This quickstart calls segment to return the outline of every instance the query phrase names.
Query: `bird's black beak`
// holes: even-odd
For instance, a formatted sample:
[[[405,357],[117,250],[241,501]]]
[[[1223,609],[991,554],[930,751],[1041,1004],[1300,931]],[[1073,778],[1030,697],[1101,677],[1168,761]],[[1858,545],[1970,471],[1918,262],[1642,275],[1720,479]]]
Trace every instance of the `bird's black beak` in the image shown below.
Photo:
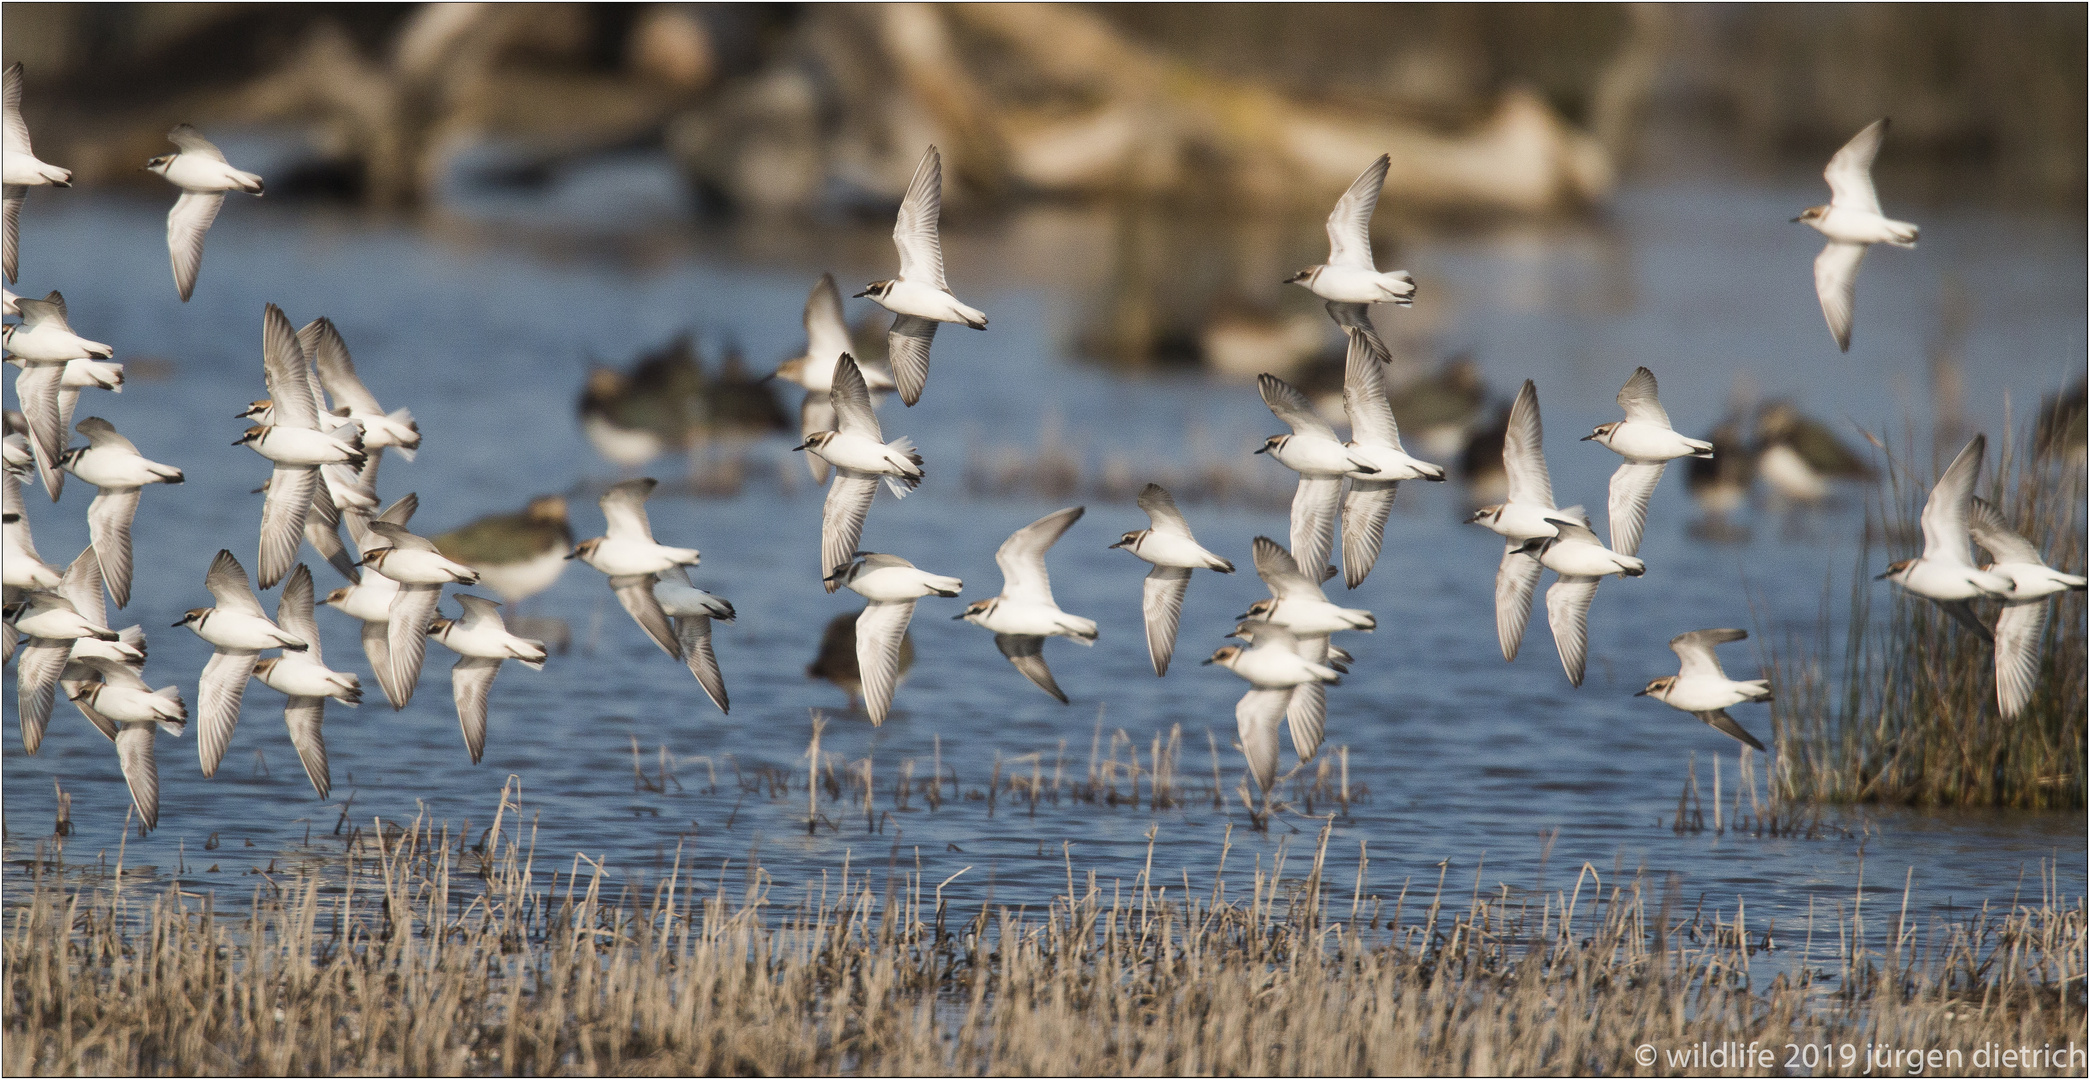
[[[1632,695],[1636,697],[1648,696],[1649,691],[1644,688]]]
[[[170,628],[177,628],[187,624],[187,620],[185,619],[170,625]]]
[[[1200,662],[1201,665],[1211,665],[1215,663],[1214,659],[1208,657]]]
[[[863,298],[868,296],[869,292],[868,288],[852,295],[852,298]]]
[[[1265,454],[1269,449],[1267,444],[1259,447],[1253,452],[1256,454]]]
[[[962,612],[952,617],[952,621],[959,621],[965,619],[970,612]]]
[[[247,440],[244,438],[237,440],[228,445],[235,446],[243,445]]]
[[[1116,549],[1124,547],[1127,542],[1121,538],[1120,540],[1109,545],[1109,549]]]
[[[1791,219],[1790,218],[1790,223],[1800,223],[1805,219],[1801,216],[1797,216]]]
[[[265,483],[262,487],[258,487],[250,491],[250,494],[257,494],[266,492],[269,488]]]
[[[1875,576],[1873,581],[1884,580],[1892,577],[1895,571],[1890,569]]]
[[[1584,436],[1578,441],[1591,441],[1597,438],[1597,434],[1593,433],[1589,435]]]
[[[792,448],[792,452],[802,451],[806,449],[807,444],[801,443]]]
[[[572,560],[578,558],[580,554],[579,550],[576,549],[566,554],[565,559],[568,560]]]

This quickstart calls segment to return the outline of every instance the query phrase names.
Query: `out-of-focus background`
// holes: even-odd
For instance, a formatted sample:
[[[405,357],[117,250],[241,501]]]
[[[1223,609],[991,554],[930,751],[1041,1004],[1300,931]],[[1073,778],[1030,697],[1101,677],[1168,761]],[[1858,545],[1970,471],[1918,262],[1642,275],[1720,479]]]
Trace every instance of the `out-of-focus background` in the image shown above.
[[[143,496],[135,621],[152,628],[152,679],[193,685],[208,650],[169,623],[203,599],[202,570],[221,545],[252,563],[262,470],[229,416],[262,392],[257,325],[264,302],[335,321],[385,408],[411,407],[427,439],[415,463],[386,458],[381,494],[419,493],[428,535],[562,492],[578,537],[600,532],[599,490],[641,471],[666,480],[651,512],[661,539],[704,550],[698,583],[734,600],[742,618],[716,635],[735,711],[722,717],[580,566],[522,607],[570,642],[543,672],[502,671],[486,766],[465,763],[437,649],[406,712],[380,705],[348,619],[320,612],[330,661],[362,671],[373,704],[329,711],[335,794],[311,798],[265,688],[254,685],[225,772],[203,781],[186,742],[162,739],[163,828],[128,851],[165,869],[258,865],[348,817],[487,816],[508,772],[545,795],[544,845],[640,861],[684,841],[713,858],[769,835],[771,869],[822,868],[859,834],[805,833],[801,806],[697,771],[803,773],[810,707],[832,714],[821,753],[925,777],[935,759],[976,785],[1008,762],[1078,762],[1092,735],[1111,756],[1180,725],[1189,769],[1236,776],[1232,677],[1197,665],[1262,589],[1249,573],[1193,582],[1173,671],[1155,680],[1140,642],[1138,562],[1106,544],[1145,522],[1130,499],[1150,479],[1175,489],[1203,540],[1243,566],[1254,535],[1284,536],[1293,475],[1250,450],[1281,428],[1253,393],[1256,372],[1281,373],[1341,417],[1341,337],[1314,296],[1280,281],[1327,256],[1322,219],[1377,153],[1393,159],[1373,228],[1379,264],[1417,276],[1416,306],[1377,311],[1408,449],[1453,471],[1448,485],[1403,484],[1379,568],[1344,601],[1377,610],[1381,623],[1330,700],[1329,751],[1357,787],[1337,844],[1370,837],[1375,888],[1486,848],[1490,875],[1524,883],[1547,864],[1639,862],[1800,919],[1813,892],[1847,894],[1862,851],[1917,871],[1918,904],[2004,895],[2026,864],[2055,856],[2062,892],[2082,890],[2081,819],[1913,814],[1758,842],[1670,830],[1680,785],[1732,742],[1631,692],[1676,667],[1665,641],[1698,626],[1749,626],[1729,672],[1761,668],[1772,644],[1842,619],[1851,576],[1913,552],[1908,528],[1866,530],[1886,438],[1921,469],[1981,430],[2045,462],[2081,462],[2085,355],[2085,9],[2079,5],[548,5],[7,4],[0,59],[26,65],[25,113],[39,158],[73,169],[71,191],[33,190],[23,211],[20,294],[64,291],[75,328],[130,364],[127,392],[82,400],[190,482]],[[993,317],[989,331],[944,330],[921,405],[883,407],[885,430],[921,444],[930,479],[903,504],[879,497],[864,540],[993,595],[993,550],[1011,530],[1062,504],[1091,509],[1051,556],[1060,603],[1103,624],[1097,648],[1046,647],[1072,709],[1038,694],[974,628],[925,603],[894,717],[875,731],[807,671],[829,622],[855,606],[816,582],[820,497],[794,453],[797,388],[758,378],[803,348],[799,309],[823,271],[850,293],[893,272],[892,213],[925,145],[945,155],[944,252],[953,292]],[[1642,580],[1604,583],[1591,618],[1590,682],[1569,689],[1538,614],[1513,665],[1496,651],[1491,583],[1501,541],[1463,519],[1500,491],[1500,418],[1522,380],[1538,384],[1558,501],[1601,509],[1614,455],[1576,437],[1619,414],[1612,396],[1639,364],[1654,369],[1675,426],[1720,445],[1718,468],[1672,467],[1653,501]],[[1243,815],[1230,795],[1220,810],[1068,803],[983,825],[894,811],[914,841],[999,863],[1002,895],[1050,896],[1066,836],[1080,865],[1137,869],[1150,823],[1202,858]],[[1789,219],[1829,197],[1820,170],[1841,143],[1878,116],[1893,120],[1874,173],[1888,214],[1923,226],[1921,247],[1867,257],[1849,354],[1830,340],[1811,283],[1819,235]],[[37,837],[61,784],[85,847],[115,849],[126,802],[112,753],[63,703],[40,756],[7,755],[9,836]],[[175,122],[192,122],[268,185],[262,200],[232,194],[210,234],[194,302],[176,300],[163,239],[171,188],[140,169]],[[53,507],[32,490],[28,513],[50,561],[80,549],[86,490]],[[634,750],[684,762],[681,783],[626,783]],[[885,313],[849,300],[861,353],[882,353]]]

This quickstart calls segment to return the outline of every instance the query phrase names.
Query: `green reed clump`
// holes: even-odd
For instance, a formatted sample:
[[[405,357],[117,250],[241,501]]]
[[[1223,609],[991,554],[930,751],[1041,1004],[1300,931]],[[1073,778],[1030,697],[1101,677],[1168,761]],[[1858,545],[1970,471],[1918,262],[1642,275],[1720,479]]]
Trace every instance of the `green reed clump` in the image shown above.
[[[1878,802],[1960,807],[2075,808],[2085,804],[2086,658],[2084,593],[2066,592],[2050,600],[2037,691],[2028,706],[2012,720],[2002,719],[1996,700],[1993,647],[1933,603],[1873,577],[1895,558],[1921,552],[1919,517],[1935,478],[1960,446],[1938,446],[1928,473],[1881,445],[1888,457],[1887,479],[1868,506],[1866,532],[1844,612],[1834,611],[1832,583],[1811,642],[1788,637],[1772,658],[1778,697],[1773,701],[1781,797],[1825,802]],[[2030,454],[2030,426],[2015,444],[1992,445],[1988,470],[1977,490],[2058,569],[2084,573],[2085,476],[2082,462]],[[1977,603],[1976,612],[1991,626],[2000,603]],[[1832,678],[1825,660],[1837,651],[1840,630],[1841,676]]]
[[[1515,894],[1427,882],[1388,901],[1364,893],[1365,850],[1351,872],[1330,858],[1328,828],[1307,851],[1202,871],[1104,882],[1066,867],[1066,891],[1040,910],[950,900],[952,880],[907,865],[865,875],[847,864],[794,892],[755,867],[624,884],[582,856],[547,872],[508,801],[477,844],[418,822],[363,832],[330,867],[319,861],[230,907],[213,895],[41,876],[10,914],[5,947],[7,1073],[772,1074],[1032,1074],[1679,1073],[1703,1066],[1634,1063],[1642,1043],[1670,1052],[1704,1040],[1809,1045],[1886,1042],[1905,1047],[2046,1046],[2079,1037],[2084,1023],[2084,903],[2047,890],[2040,902],[1917,927],[1889,911],[1824,903],[1800,926],[1692,909],[1675,891],[1641,880],[1608,882],[1586,863],[1566,888]]]

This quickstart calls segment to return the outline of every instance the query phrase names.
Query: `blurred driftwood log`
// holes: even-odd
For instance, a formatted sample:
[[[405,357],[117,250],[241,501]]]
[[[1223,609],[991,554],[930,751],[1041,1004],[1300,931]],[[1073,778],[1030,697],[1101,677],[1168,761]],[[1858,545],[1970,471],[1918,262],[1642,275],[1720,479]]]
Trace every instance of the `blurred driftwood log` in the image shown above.
[[[805,14],[793,50],[708,110],[687,114],[670,131],[670,146],[702,190],[731,204],[770,208],[804,205],[834,182],[880,197],[898,196],[924,144],[939,144],[956,182],[969,193],[1139,197],[1269,206],[1323,204],[1381,151],[1393,155],[1386,199],[1431,207],[1542,211],[1601,201],[1614,184],[1609,156],[1593,137],[1570,126],[1533,93],[1514,89],[1502,95],[1486,118],[1464,131],[1440,132],[1376,108],[1301,101],[1256,81],[1208,74],[1137,43],[1099,15],[1075,6],[1038,4],[822,6]]]

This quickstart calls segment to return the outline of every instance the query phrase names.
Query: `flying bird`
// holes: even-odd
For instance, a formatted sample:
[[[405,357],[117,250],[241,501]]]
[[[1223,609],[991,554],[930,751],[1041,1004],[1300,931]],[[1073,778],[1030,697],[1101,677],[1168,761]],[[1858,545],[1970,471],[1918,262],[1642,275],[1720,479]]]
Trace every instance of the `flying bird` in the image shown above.
[[[916,601],[926,596],[957,597],[963,589],[962,579],[926,573],[899,556],[877,553],[858,553],[857,557],[834,573],[840,583],[868,600],[867,606],[854,621],[855,652],[861,693],[866,712],[877,727],[887,715],[903,666],[903,651]]]
[[[928,376],[931,347],[938,323],[960,323],[981,331],[989,325],[986,314],[957,300],[946,284],[939,236],[942,178],[940,153],[934,145],[928,147],[912,178],[898,214],[893,237],[901,258],[898,277],[869,283],[856,297],[868,297],[896,314],[887,340],[894,380],[904,403],[912,407],[919,399]]]
[[[1881,243],[1912,250],[1917,244],[1920,229],[1913,224],[1884,217],[1870,172],[1889,123],[1884,117],[1865,127],[1832,157],[1824,174],[1833,194],[1830,204],[1808,208],[1792,221],[1809,224],[1829,240],[1814,263],[1815,288],[1830,331],[1841,352],[1849,351],[1854,313],[1855,291],[1858,270],[1871,245]]]
[[[119,608],[129,605],[133,564],[131,531],[143,486],[150,484],[182,484],[185,478],[180,469],[144,458],[134,444],[101,417],[87,417],[75,429],[89,440],[87,445],[67,450],[61,460],[67,470],[98,489],[87,511],[90,538],[101,562],[101,570],[109,592]]]
[[[1157,676],[1165,676],[1174,648],[1182,608],[1192,570],[1202,568],[1233,574],[1233,563],[1207,550],[1197,542],[1171,495],[1158,484],[1148,483],[1138,497],[1138,505],[1150,517],[1150,528],[1128,532],[1110,547],[1124,549],[1152,565],[1143,585],[1142,608],[1150,660]]]
[[[2016,599],[2016,582],[2013,576],[1979,568],[1973,563],[1969,521],[1974,487],[1984,461],[1986,436],[1978,433],[1960,452],[1935,483],[1920,516],[1924,544],[1922,556],[1893,562],[1877,579],[1891,580],[1911,593],[1932,600],[1963,625],[1988,641],[1995,636],[1974,613],[1969,602],[1984,598]]]
[[[1682,457],[1712,459],[1715,450],[1712,443],[1683,436],[1675,432],[1659,400],[1657,380],[1648,367],[1638,367],[1616,396],[1617,403],[1625,410],[1626,419],[1600,425],[1582,441],[1595,441],[1626,458],[1610,479],[1607,520],[1610,532],[1610,548],[1621,555],[1635,555],[1643,534],[1648,505],[1669,460]]]
[[[481,762],[487,733],[488,705],[492,683],[505,660],[514,658],[534,670],[540,670],[548,654],[542,642],[519,637],[507,631],[496,602],[467,594],[454,595],[463,610],[459,619],[436,619],[427,633],[461,656],[452,670],[453,695],[464,740],[474,765]]]
[[[1970,533],[1974,541],[1990,553],[1994,561],[1985,570],[2010,579],[2014,587],[1996,620],[1994,656],[1999,711],[2005,719],[2015,718],[2030,700],[2036,686],[2049,598],[2066,591],[2084,591],[2090,579],[2052,569],[2028,539],[2011,529],[1998,508],[1977,496],[1971,503]]]
[[[1524,381],[1508,415],[1501,456],[1509,493],[1505,502],[1478,508],[1469,519],[1506,538],[1505,548],[1495,580],[1496,622],[1499,642],[1505,661],[1514,661],[1529,619],[1541,567],[1535,552],[1526,549],[1528,540],[1551,538],[1557,531],[1551,520],[1562,517],[1581,518],[1581,508],[1556,509],[1542,445],[1542,421],[1534,382]]]
[[[1086,510],[1077,506],[1055,511],[1016,531],[998,548],[995,559],[1004,579],[1004,590],[994,598],[974,602],[955,618],[993,631],[998,649],[1020,672],[1064,705],[1069,700],[1054,679],[1041,652],[1045,638],[1060,635],[1083,645],[1093,645],[1098,632],[1094,621],[1062,611],[1052,595],[1044,554]]]
[[[1269,437],[1255,453],[1265,453],[1300,475],[1290,516],[1291,552],[1301,567],[1318,574],[1333,550],[1344,476],[1376,476],[1378,467],[1337,437],[1332,427],[1316,413],[1306,396],[1283,380],[1266,372],[1258,377],[1258,389],[1268,409],[1291,428],[1290,434]]]
[[[4,181],[4,251],[0,251],[0,267],[9,283],[17,280],[20,212],[29,186],[69,187],[71,171],[37,159],[32,149],[28,129],[22,115],[23,66],[18,62],[8,66],[0,80],[4,88],[4,154],[0,154],[0,181]]]
[[[1371,464],[1373,471],[1348,473],[1349,489],[1343,498],[1341,512],[1342,563],[1347,586],[1354,590],[1365,578],[1375,564],[1383,542],[1384,527],[1401,481],[1412,479],[1441,482],[1447,479],[1444,468],[1410,456],[1403,448],[1392,408],[1385,391],[1382,370],[1386,360],[1372,349],[1372,339],[1357,330],[1349,332],[1343,396],[1353,435],[1348,450]]]
[[[353,707],[361,703],[361,686],[358,675],[331,670],[324,662],[314,611],[314,587],[309,569],[301,563],[291,572],[278,603],[277,624],[308,643],[304,650],[284,650],[279,656],[262,659],[255,664],[254,675],[264,684],[286,695],[284,717],[288,734],[315,793],[324,800],[331,790],[329,764],[322,729],[326,699],[331,698]]]
[[[1407,271],[1378,272],[1371,247],[1370,223],[1388,173],[1390,156],[1383,153],[1359,175],[1335,206],[1325,224],[1331,250],[1326,263],[1304,269],[1286,281],[1300,285],[1327,301],[1327,310],[1340,327],[1369,339],[1375,354],[1384,359],[1390,355],[1370,322],[1369,307],[1380,302],[1412,306],[1417,286]]]
[[[1759,752],[1767,752],[1765,746],[1724,711],[1727,707],[1746,702],[1771,700],[1772,692],[1767,680],[1732,680],[1726,676],[1713,649],[1716,645],[1746,639],[1747,632],[1740,629],[1703,629],[1679,635],[1668,644],[1680,659],[1680,674],[1653,679],[1634,696],[1648,696],[1695,717]]]
[[[823,509],[821,568],[829,593],[840,587],[831,575],[854,557],[878,483],[882,479],[896,498],[904,498],[924,479],[923,458],[905,436],[886,443],[872,405],[867,384],[852,357],[844,353],[836,364],[830,398],[837,422],[835,430],[816,432],[795,448],[817,454],[837,469]]]
[[[198,749],[203,775],[213,776],[224,755],[237,724],[245,686],[255,670],[260,650],[272,648],[300,651],[309,648],[309,641],[268,619],[250,585],[246,572],[229,551],[220,549],[207,572],[205,585],[217,602],[215,607],[190,609],[175,626],[186,626],[214,647],[213,654],[203,670],[198,687],[200,718]]]
[[[221,209],[225,192],[235,190],[258,196],[263,194],[263,180],[261,176],[232,167],[220,150],[186,122],[170,130],[165,137],[179,148],[177,152],[152,158],[144,168],[160,175],[183,191],[168,214],[168,244],[175,283],[183,303],[191,298],[202,261],[204,237]]]

